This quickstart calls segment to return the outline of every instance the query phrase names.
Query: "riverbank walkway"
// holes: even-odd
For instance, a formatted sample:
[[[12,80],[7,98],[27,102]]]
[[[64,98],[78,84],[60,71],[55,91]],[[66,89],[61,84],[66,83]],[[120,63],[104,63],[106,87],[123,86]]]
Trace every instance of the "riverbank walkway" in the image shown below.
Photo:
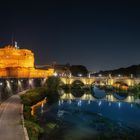
[[[15,94],[17,95],[14,95],[9,98],[0,105],[0,140],[25,140],[24,129],[22,125],[22,119],[21,115],[22,111],[22,103],[21,105],[19,94]]]

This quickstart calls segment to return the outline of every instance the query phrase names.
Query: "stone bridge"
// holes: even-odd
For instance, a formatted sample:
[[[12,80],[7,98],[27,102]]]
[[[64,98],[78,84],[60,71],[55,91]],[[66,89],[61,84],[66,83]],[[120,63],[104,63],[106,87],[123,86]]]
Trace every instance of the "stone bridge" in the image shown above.
[[[100,85],[111,85],[111,86],[116,83],[120,83],[125,84],[129,86],[133,86],[140,83],[140,78],[136,78],[124,77],[111,77],[113,78],[105,77],[75,77],[71,76],[73,77],[60,77],[62,83],[66,84],[70,84],[70,85],[74,83],[75,81],[79,81],[83,83],[85,85],[92,85],[96,83],[98,83]]]
[[[46,78],[0,78],[0,103],[3,99],[4,100],[9,96],[23,90],[30,89],[35,87],[39,87],[44,85],[46,81]],[[70,85],[77,81],[79,81],[83,83],[85,85],[93,85],[97,83],[100,85],[112,85],[118,82],[125,84],[131,87],[132,86],[137,85],[135,84],[140,84],[140,78],[136,78],[122,77],[111,77],[113,78],[105,77],[76,77],[70,76],[72,77],[60,77],[62,83],[65,84],[70,84]]]

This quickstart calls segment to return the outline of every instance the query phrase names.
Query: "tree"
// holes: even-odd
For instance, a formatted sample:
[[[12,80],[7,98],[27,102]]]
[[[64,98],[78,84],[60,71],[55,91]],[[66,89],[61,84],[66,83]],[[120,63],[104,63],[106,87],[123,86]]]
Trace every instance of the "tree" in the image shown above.
[[[88,72],[87,68],[85,66],[79,65],[72,65],[70,68],[70,70],[73,76],[79,76],[79,74],[82,76],[87,76]]]
[[[51,104],[58,101],[59,97],[59,95],[58,91],[60,87],[60,79],[58,77],[52,76],[50,78],[49,76],[46,82],[47,93],[47,97],[49,102],[49,104]]]
[[[58,90],[60,86],[60,78],[53,76],[50,77],[49,76],[46,82],[46,86],[48,91],[58,91]]]

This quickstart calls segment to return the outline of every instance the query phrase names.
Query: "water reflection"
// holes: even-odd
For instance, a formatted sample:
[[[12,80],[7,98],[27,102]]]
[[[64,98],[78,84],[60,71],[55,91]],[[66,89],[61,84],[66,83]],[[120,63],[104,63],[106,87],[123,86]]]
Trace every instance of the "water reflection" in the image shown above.
[[[80,99],[77,103],[78,106],[81,106],[82,105],[82,101]]]
[[[83,100],[87,100],[89,105],[90,103],[90,101],[99,100],[105,100],[109,102],[121,102],[119,101],[123,102],[134,103],[135,101],[134,95],[129,93],[115,92],[107,92],[103,89],[98,88],[100,87],[98,87],[96,86],[92,87],[90,92],[83,92],[83,90],[81,95],[81,89],[79,90],[80,89],[75,89],[76,91],[76,93],[72,93],[74,92],[72,89],[73,92],[66,93],[63,91],[60,97],[62,101],[63,100],[69,100],[69,103],[71,103],[71,100],[78,100],[76,99]],[[99,107],[101,104],[101,102],[99,102]],[[111,103],[109,103],[109,106],[111,106]],[[121,106],[119,103],[119,107]]]
[[[39,118],[43,124],[49,125],[47,124],[52,124],[57,127],[52,129],[51,126],[44,130],[48,131],[48,129],[51,133],[45,133],[46,135],[41,139],[56,140],[60,139],[63,140],[68,140],[69,136],[73,140],[83,140],[83,136],[86,139],[91,140],[99,138],[102,134],[106,139],[117,138],[123,139],[126,135],[128,140],[136,140],[136,135],[139,135],[140,125],[139,127],[140,121],[139,117],[140,115],[140,109],[135,102],[134,96],[132,94],[124,93],[113,92],[108,93],[101,89],[95,87],[93,91],[89,92],[85,92],[82,96],[76,96],[72,92],[67,93],[63,92],[61,95],[60,99],[57,104],[51,107],[49,111],[45,111],[45,106],[43,106],[44,111]],[[106,134],[108,135],[106,138]]]
[[[103,98],[107,95],[106,94],[105,90],[102,89],[96,86],[94,86],[90,89],[92,89],[91,92],[95,98],[100,98],[98,99]]]

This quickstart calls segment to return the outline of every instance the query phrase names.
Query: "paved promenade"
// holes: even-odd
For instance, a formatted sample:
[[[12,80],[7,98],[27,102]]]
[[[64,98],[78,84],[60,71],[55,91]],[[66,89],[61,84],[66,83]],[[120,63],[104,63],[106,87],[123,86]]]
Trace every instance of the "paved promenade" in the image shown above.
[[[20,102],[20,98],[18,94],[17,94],[15,95],[14,95],[8,99],[0,105],[0,140],[25,140],[23,127],[22,126],[21,118],[22,104]]]

